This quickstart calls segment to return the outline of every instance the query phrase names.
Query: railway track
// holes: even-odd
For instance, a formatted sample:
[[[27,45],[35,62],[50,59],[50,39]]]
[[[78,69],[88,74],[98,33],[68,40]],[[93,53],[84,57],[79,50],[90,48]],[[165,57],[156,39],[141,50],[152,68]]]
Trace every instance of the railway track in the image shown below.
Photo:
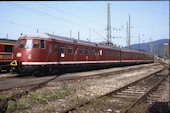
[[[34,84],[26,85],[24,87],[24,85],[20,87],[14,87],[17,88],[26,88],[23,90],[24,91],[16,94],[11,95],[13,96],[7,98],[4,100],[3,101],[3,103],[0,103],[1,104],[3,105],[0,105],[0,111],[4,111],[6,110],[7,102],[10,100],[16,100],[20,98],[21,96],[26,95],[27,95],[29,91],[34,91],[45,86],[48,82],[54,81],[58,80],[56,81],[62,81],[60,82],[68,80],[73,80],[73,82],[78,79],[82,78],[83,79],[88,79],[86,78],[90,79],[90,78],[95,76],[95,75],[100,78],[102,75],[102,77],[109,76],[110,76],[116,73],[125,73],[129,71],[132,71],[133,69],[137,70],[135,69],[148,68],[147,66],[142,66],[135,68],[136,67],[128,69],[123,71],[122,70],[111,72],[99,74],[96,74],[92,76],[81,77],[75,78],[77,79],[73,78],[60,79],[59,80],[57,76],[53,77],[51,77],[51,79],[46,80],[43,82]],[[13,86],[12,88],[1,90],[1,91],[10,90],[14,88]],[[1,102],[2,100],[2,99],[0,99]]]
[[[129,112],[135,113],[133,112],[143,113],[145,110],[145,113],[153,113],[157,112],[162,113],[169,113],[170,111],[170,109],[168,109],[168,102],[170,101],[169,98],[169,78],[167,78],[160,84],[159,84],[158,88],[150,93],[150,94],[145,96],[141,101],[142,102],[137,103]]]
[[[64,81],[68,81],[73,80],[73,82],[80,79],[88,79],[97,78],[95,79],[108,76],[111,76],[115,74],[125,73],[130,72],[134,70],[139,70],[143,68],[144,69],[148,69],[148,66],[141,66],[137,67],[129,68],[127,69],[114,71],[102,73],[89,75],[90,76],[85,76],[69,77],[65,77],[55,76],[47,78],[42,78],[45,80],[37,80],[37,82],[29,83],[23,82],[23,85],[22,82],[21,80],[25,81],[24,80],[24,77],[20,80],[21,82],[16,85],[11,85],[9,86],[8,84],[8,87],[0,87],[0,91],[5,91],[10,90],[16,88],[24,88],[36,86],[41,86],[43,84],[47,84],[47,82],[52,81],[52,80],[56,82],[58,81],[60,82]],[[7,78],[1,77],[0,80],[11,79],[12,82],[16,77],[14,76],[12,77],[5,77]],[[32,78],[37,78],[35,77],[30,77],[26,76],[25,78],[27,79]],[[154,65],[152,66],[157,66],[158,64]]]
[[[157,88],[168,76],[168,74],[164,75],[165,71],[167,71],[167,69],[163,69],[153,73],[152,74],[138,80],[129,84],[114,91],[112,91],[106,94],[93,99],[86,102],[70,108],[64,111],[62,111],[63,113],[86,112],[106,112],[106,109],[108,109],[112,112],[118,112],[122,113],[122,112],[126,113],[131,109],[138,103],[142,101],[148,95],[152,92],[157,89]],[[108,101],[106,105],[99,105],[94,111],[93,105],[94,101],[100,100],[100,99],[104,97],[106,97]]]

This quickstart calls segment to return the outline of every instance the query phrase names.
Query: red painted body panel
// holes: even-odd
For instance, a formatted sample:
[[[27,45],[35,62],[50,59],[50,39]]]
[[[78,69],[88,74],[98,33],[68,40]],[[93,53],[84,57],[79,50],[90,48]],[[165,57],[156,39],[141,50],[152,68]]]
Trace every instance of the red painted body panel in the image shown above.
[[[39,44],[39,48],[34,48],[32,43],[32,48],[30,49],[25,48],[25,43],[22,49],[17,47],[14,52],[14,60],[16,60],[22,62],[67,62],[84,61],[84,63],[86,63],[85,61],[115,61],[119,62],[125,60],[129,61],[132,60],[153,60],[153,57],[148,57],[152,55],[143,54],[145,53],[123,51],[119,49],[110,48],[106,47],[100,47],[93,45],[89,45],[77,43],[55,40],[42,38],[34,37],[23,37],[25,38],[20,38],[18,42],[22,39],[38,39]],[[61,45],[64,45],[65,49],[65,53],[61,53],[60,48]],[[41,46],[40,40],[44,40],[45,46],[45,48],[40,48]],[[71,46],[72,48],[72,53],[68,53],[68,46]],[[57,44],[58,46],[57,52],[55,52],[55,50],[54,45]],[[83,54],[80,53],[80,47],[83,47]],[[51,50],[49,53],[49,42],[51,45]],[[84,53],[86,52],[85,48],[88,48],[88,54]],[[77,47],[78,48],[77,53],[75,51],[75,47]],[[93,48],[93,52],[93,54],[92,55],[90,49]],[[17,54],[20,53],[22,54],[18,58]],[[100,51],[97,53],[94,52],[96,50]],[[106,55],[105,56],[104,51],[106,51]],[[112,52],[111,54],[110,52],[111,50]],[[30,55],[31,57],[31,58],[29,57]],[[108,53],[109,50],[109,54]]]
[[[0,44],[0,62],[8,61],[12,61],[13,57],[13,53],[11,52],[6,52],[5,49],[5,45],[7,44]],[[10,45],[12,46],[12,51],[14,47],[14,45]]]

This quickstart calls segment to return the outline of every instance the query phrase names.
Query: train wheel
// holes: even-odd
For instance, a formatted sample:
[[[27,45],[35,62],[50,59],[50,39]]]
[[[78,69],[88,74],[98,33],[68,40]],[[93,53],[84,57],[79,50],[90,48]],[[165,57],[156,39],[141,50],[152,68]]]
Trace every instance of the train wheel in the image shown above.
[[[57,72],[55,68],[51,67],[50,68],[49,72],[52,74],[56,74],[56,72]]]

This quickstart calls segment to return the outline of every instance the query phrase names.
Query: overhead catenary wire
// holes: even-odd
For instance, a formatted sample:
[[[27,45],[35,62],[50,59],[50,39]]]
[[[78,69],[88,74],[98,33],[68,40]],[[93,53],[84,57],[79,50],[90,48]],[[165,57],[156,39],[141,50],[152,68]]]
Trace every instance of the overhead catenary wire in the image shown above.
[[[93,31],[97,34],[99,34],[97,35],[101,37],[106,40],[108,39],[106,38],[97,32],[93,29]]]
[[[15,4],[15,5],[23,8],[31,11],[36,12],[39,14],[42,14],[46,16],[51,17],[62,20],[66,22],[74,24],[79,26],[84,27],[90,28],[92,26],[89,26],[81,24],[78,23],[64,18],[55,16],[56,15],[49,14],[45,12],[39,10],[26,7],[22,5],[16,3],[10,2],[11,4]],[[8,3],[9,3],[9,2],[8,1]]]
[[[35,3],[36,3],[49,8],[54,10],[59,11],[66,14],[70,15],[77,18],[89,21],[95,23],[99,25],[99,24],[103,26],[105,24],[98,22],[97,22],[94,20],[83,17],[70,13],[60,9],[53,7],[49,5],[45,4],[35,1]]]
[[[28,25],[21,24],[11,21],[1,20],[0,18],[0,22],[11,24],[23,27],[28,28],[35,29],[36,31],[37,27],[35,27]],[[49,30],[42,28],[38,28],[41,30],[47,31]]]

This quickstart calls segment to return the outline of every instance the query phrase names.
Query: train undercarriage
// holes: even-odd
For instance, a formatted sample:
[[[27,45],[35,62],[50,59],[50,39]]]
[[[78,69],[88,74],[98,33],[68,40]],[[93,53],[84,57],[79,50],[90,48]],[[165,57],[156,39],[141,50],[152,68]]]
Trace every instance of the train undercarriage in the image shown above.
[[[52,74],[56,74],[68,72],[73,72],[86,71],[90,70],[101,69],[113,67],[124,66],[139,64],[146,63],[153,63],[151,62],[125,62],[109,63],[95,63],[91,64],[93,63],[79,64],[62,64],[46,65],[22,65],[22,62],[20,62],[15,60],[10,64],[11,66],[11,73],[28,74],[41,75]]]

